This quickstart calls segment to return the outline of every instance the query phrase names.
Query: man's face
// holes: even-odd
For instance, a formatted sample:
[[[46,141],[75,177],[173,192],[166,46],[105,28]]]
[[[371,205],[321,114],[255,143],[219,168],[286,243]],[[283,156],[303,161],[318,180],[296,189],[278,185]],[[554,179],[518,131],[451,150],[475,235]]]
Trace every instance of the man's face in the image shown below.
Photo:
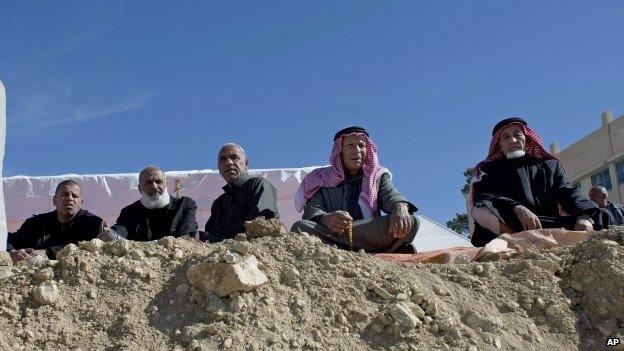
[[[220,175],[223,177],[228,184],[234,182],[243,173],[247,170],[248,165],[248,161],[246,156],[240,148],[233,146],[227,146],[222,148],[218,156],[218,167]]]
[[[62,186],[58,191],[53,198],[53,203],[57,210],[59,214],[63,215],[74,216],[80,209],[83,203],[83,200],[80,188],[76,185],[70,184],[71,185]]]
[[[343,140],[341,156],[343,164],[348,173],[352,175],[356,174],[363,166],[367,153],[367,139],[365,135],[361,134],[357,134],[353,135],[344,136]]]
[[[606,206],[606,197],[600,190],[593,188],[592,188],[589,193],[589,198],[590,196],[591,201],[595,202],[599,207],[603,207]]]
[[[166,189],[166,178],[163,172],[154,170],[147,173],[139,179],[139,190],[141,194],[145,193],[151,197],[156,197],[165,193]]]
[[[525,151],[525,136],[523,130],[521,126],[514,123],[513,125],[503,128],[501,132],[500,137],[499,144],[502,150],[503,154],[507,154],[514,151]]]

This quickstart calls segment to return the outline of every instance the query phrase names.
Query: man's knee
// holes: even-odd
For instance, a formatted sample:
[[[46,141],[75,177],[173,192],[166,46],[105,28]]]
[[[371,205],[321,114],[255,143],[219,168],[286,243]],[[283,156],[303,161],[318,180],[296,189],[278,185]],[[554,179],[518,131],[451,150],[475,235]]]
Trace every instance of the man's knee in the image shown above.
[[[294,223],[291,228],[291,232],[299,233],[302,232],[307,232],[311,234],[315,231],[314,229],[316,225],[316,222],[311,221],[302,219]]]

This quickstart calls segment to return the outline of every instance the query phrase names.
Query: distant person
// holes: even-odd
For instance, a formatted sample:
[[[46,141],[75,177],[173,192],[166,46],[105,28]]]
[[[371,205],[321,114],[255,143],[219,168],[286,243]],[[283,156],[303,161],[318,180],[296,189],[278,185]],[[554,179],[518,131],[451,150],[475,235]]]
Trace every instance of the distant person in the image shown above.
[[[603,223],[600,209],[580,192],[579,188],[572,185],[566,181],[564,168],[559,159],[545,151],[540,136],[528,127],[527,122],[520,118],[515,117],[502,120],[494,126],[488,156],[475,167],[471,191],[473,206],[472,213],[476,223],[471,240],[475,246],[483,246],[502,233],[512,233],[528,230],[546,228],[564,228],[577,231],[600,230],[610,223]],[[565,216],[560,212],[560,208],[565,212]]]
[[[156,240],[166,236],[172,236],[177,237],[185,235],[196,236],[198,227],[195,215],[197,207],[194,200],[185,196],[178,198],[171,196],[167,190],[166,176],[162,170],[155,166],[150,166],[140,171],[138,188],[141,196],[139,200],[122,209],[116,223],[111,229],[111,237],[121,236],[130,240],[141,241]]]
[[[53,200],[56,210],[28,218],[16,232],[8,234],[7,249],[13,261],[16,262],[34,255],[45,253],[49,259],[55,259],[58,251],[70,243],[76,244],[80,241],[86,241],[97,237],[103,230],[104,222],[101,218],[81,208],[83,204],[83,199],[81,189],[78,183],[72,180],[65,180],[57,186]]]
[[[329,166],[315,169],[304,178],[296,194],[295,205],[299,212],[303,211],[302,219],[292,226],[292,232],[306,232],[319,236],[325,243],[335,244],[343,248],[363,249],[367,252],[375,253],[390,252],[415,252],[412,242],[419,228],[419,223],[414,214],[418,209],[402,195],[398,191],[393,185],[390,172],[379,164],[376,146],[369,137],[368,130],[358,126],[351,126],[335,133]],[[352,242],[345,232],[349,224],[352,226]],[[381,215],[381,211],[389,215]]]
[[[608,201],[608,193],[605,187],[599,186],[593,186],[589,192],[589,196],[592,201],[596,203],[599,207],[607,210],[611,216],[613,225],[624,225],[624,206]]]
[[[211,215],[206,224],[203,239],[212,242],[216,242],[232,238],[238,233],[245,233],[244,222],[257,218],[261,216],[267,219],[279,218],[277,203],[277,190],[269,181],[261,177],[252,177],[247,172],[249,162],[246,154],[242,147],[236,144],[229,143],[222,146],[218,155],[218,166],[219,172],[227,184],[221,188],[225,191],[213,203],[211,209]]]

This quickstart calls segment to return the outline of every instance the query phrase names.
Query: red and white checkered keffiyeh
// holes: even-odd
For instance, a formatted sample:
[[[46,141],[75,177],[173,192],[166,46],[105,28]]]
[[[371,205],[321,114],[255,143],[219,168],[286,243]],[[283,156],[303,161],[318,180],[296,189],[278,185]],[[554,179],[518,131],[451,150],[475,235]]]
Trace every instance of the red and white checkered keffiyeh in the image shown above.
[[[519,122],[512,122],[500,128],[493,136],[491,141],[487,158],[476,165],[472,174],[477,174],[480,170],[481,166],[489,162],[505,157],[500,146],[500,139],[503,129],[504,129],[514,124],[518,124],[522,129],[525,136],[525,153],[537,159],[557,159],[556,157],[546,151],[544,147],[543,142],[539,134],[527,126]]]
[[[362,170],[363,174],[362,189],[360,194],[358,203],[361,209],[364,218],[373,218],[377,213],[377,192],[376,183],[383,173],[390,173],[387,169],[379,164],[376,145],[364,134],[360,133],[353,133],[344,135],[334,141],[330,159],[330,166],[323,167],[315,169],[304,177],[295,195],[295,206],[298,212],[302,211],[307,201],[321,188],[328,187],[326,188],[335,187],[345,180],[345,176],[341,158],[342,146],[344,137],[350,135],[363,135],[366,139],[367,150]]]
[[[543,160],[550,159],[559,159],[545,150],[542,140],[538,133],[520,122],[514,121],[500,128],[493,136],[491,141],[487,158],[476,165],[473,170],[473,175],[471,183],[470,198],[472,203],[472,184],[481,180],[481,178],[484,174],[481,170],[482,166],[488,163],[505,157],[505,156],[500,146],[500,139],[503,129],[517,123],[522,129],[525,136],[525,153],[537,159]]]

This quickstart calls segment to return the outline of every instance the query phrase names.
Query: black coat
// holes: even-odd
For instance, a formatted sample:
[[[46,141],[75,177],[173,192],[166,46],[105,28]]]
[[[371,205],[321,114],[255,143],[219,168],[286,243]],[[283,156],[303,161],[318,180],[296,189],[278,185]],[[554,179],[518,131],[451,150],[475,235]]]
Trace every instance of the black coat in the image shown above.
[[[76,244],[80,241],[87,241],[97,237],[102,232],[103,226],[103,220],[99,217],[82,208],[68,223],[60,223],[57,217],[56,211],[37,215],[27,219],[17,231],[18,232],[8,234],[7,246],[7,250],[31,248],[37,250],[45,250],[49,258],[55,259],[56,253],[66,245],[71,243]]]
[[[147,241],[159,239],[166,236],[196,235],[198,227],[195,215],[197,207],[195,201],[188,197],[182,197],[178,198],[170,197],[170,203],[162,209],[146,209],[139,200],[131,204],[122,209],[116,223],[111,229],[122,236],[130,240],[141,241]]]
[[[500,218],[515,216],[512,209],[517,205],[523,205],[538,216],[560,217],[559,205],[569,216],[576,217],[583,215],[593,217],[599,213],[599,207],[580,192],[579,188],[568,183],[561,163],[557,159],[539,160],[529,156],[516,159],[501,159],[490,162],[482,166],[481,170],[484,174],[480,181],[473,183],[473,200],[476,206],[486,206]]]

